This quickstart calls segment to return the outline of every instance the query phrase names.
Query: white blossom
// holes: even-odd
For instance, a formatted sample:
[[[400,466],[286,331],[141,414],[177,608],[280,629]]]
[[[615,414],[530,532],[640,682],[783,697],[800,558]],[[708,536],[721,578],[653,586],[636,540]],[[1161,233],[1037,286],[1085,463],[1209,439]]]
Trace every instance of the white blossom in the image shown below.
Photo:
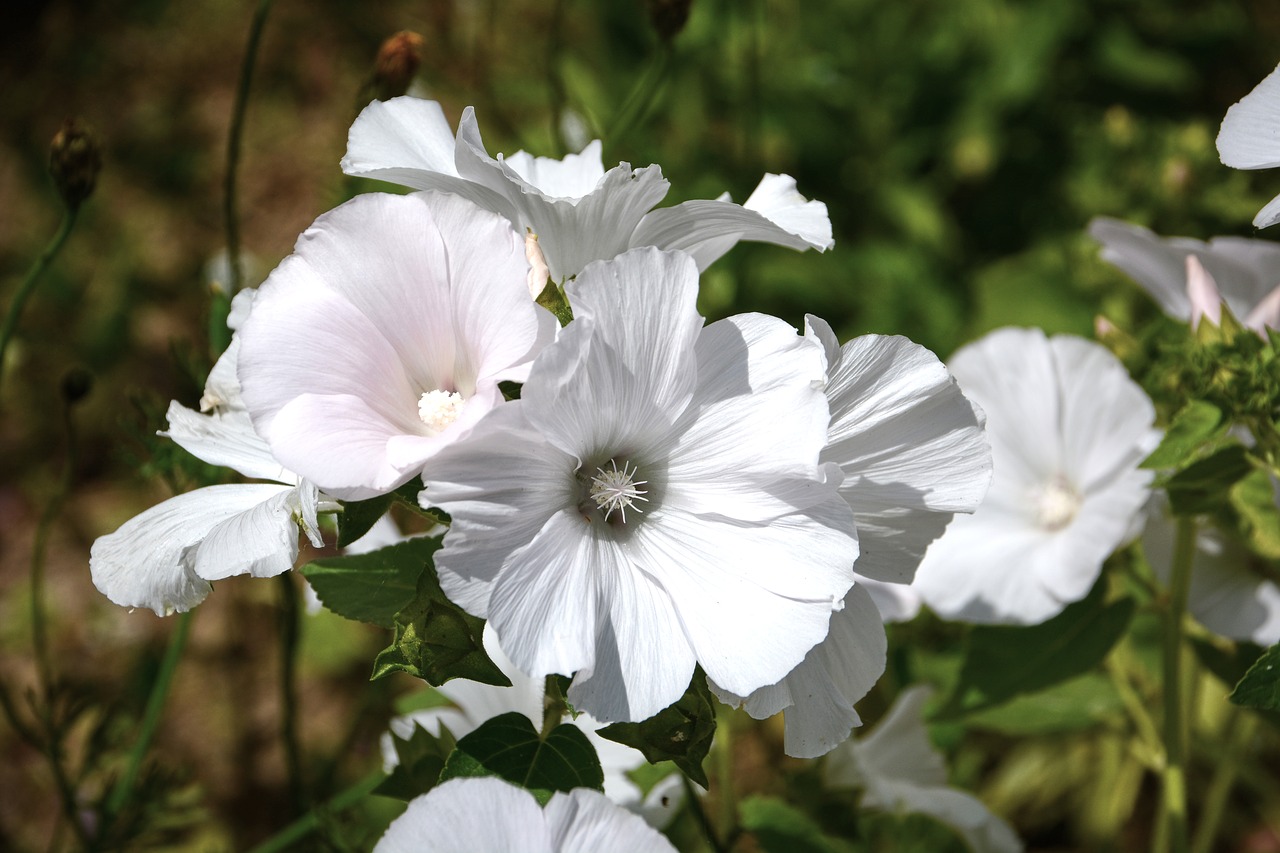
[[[1280,65],[1247,95],[1229,109],[1223,121],[1216,141],[1221,160],[1227,166],[1246,170],[1275,168],[1280,165]],[[1255,217],[1252,224],[1257,228],[1265,228],[1280,221],[1280,196],[1265,206]]]

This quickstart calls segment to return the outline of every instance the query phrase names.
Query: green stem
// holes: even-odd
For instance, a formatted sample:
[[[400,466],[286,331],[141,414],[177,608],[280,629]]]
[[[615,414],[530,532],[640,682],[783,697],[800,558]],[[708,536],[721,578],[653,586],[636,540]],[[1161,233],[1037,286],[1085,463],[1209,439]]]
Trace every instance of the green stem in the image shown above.
[[[1188,853],[1186,771],[1186,728],[1184,700],[1185,691],[1182,656],[1183,632],[1195,548],[1196,528],[1194,518],[1178,518],[1175,547],[1163,635],[1164,762],[1161,810],[1164,820],[1163,841],[1172,853]]]
[[[1233,705],[1228,714],[1224,728],[1228,738],[1225,748],[1216,766],[1206,794],[1200,820],[1192,842],[1192,853],[1211,853],[1229,796],[1241,766],[1241,760],[1256,732],[1257,720],[1255,716]]]
[[[605,138],[611,149],[615,150],[648,113],[666,75],[673,51],[669,43],[663,42],[655,53],[649,66],[639,79],[619,110]]]
[[[332,814],[347,810],[371,794],[386,778],[385,774],[377,772],[368,776],[355,785],[338,794],[322,806],[318,807],[292,823],[270,838],[252,849],[249,853],[280,853],[315,832],[320,826],[322,813]]]
[[[291,571],[279,576],[280,603],[279,622],[281,645],[280,674],[281,706],[281,738],[285,754],[290,796],[294,814],[300,815],[307,809],[307,800],[303,778],[300,743],[297,725],[296,665],[300,623],[300,609],[298,605],[298,594]]]
[[[231,295],[237,293],[243,285],[240,255],[236,182],[244,121],[256,57],[261,37],[273,0],[260,0],[252,21],[247,47],[239,79],[228,138],[226,170],[224,178],[224,212]]]
[[[727,853],[728,847],[721,841],[705,811],[699,791],[688,777],[681,773],[681,779],[688,805],[704,836],[715,853]]]
[[[108,818],[119,814],[128,802],[138,773],[156,732],[172,681],[189,636],[193,612],[188,610],[180,615],[148,697],[139,734],[131,750],[125,770],[116,783],[105,805],[105,813]]]
[[[4,357],[8,346],[15,332],[23,309],[43,274],[59,253],[71,232],[76,221],[79,208],[65,208],[59,228],[53,238],[33,264],[20,284],[5,316],[0,332],[0,382],[4,376]]]
[[[540,736],[545,741],[554,729],[561,724],[568,707],[567,702],[560,687],[559,676],[551,674],[545,677],[544,684],[544,708],[543,721]]]

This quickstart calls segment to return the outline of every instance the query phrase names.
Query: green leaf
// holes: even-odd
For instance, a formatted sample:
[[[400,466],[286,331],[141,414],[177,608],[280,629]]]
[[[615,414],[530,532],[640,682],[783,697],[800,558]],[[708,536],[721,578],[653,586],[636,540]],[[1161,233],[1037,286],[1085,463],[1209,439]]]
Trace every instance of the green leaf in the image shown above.
[[[1280,643],[1269,648],[1249,669],[1229,697],[1230,701],[1237,705],[1267,711],[1280,711]]]
[[[1204,444],[1222,432],[1222,411],[1206,401],[1192,400],[1175,415],[1160,444],[1153,453],[1144,460],[1139,467],[1153,469],[1179,468],[1191,461]]]
[[[392,738],[398,761],[397,765],[389,776],[374,790],[375,794],[408,801],[431,790],[440,780],[440,776],[450,755],[456,747],[457,741],[447,727],[441,724],[441,733],[438,737],[431,734],[420,725],[415,723],[414,730],[407,740],[392,733]]]
[[[1083,731],[1099,726],[1107,719],[1124,713],[1123,704],[1110,679],[1097,673],[1088,673],[1034,693],[1014,697],[1001,705],[967,715],[964,719],[964,728],[994,731],[1013,736],[1024,737]]]
[[[842,853],[850,848],[824,835],[819,826],[804,813],[776,798],[756,795],[745,798],[738,804],[742,828],[753,834],[759,849],[768,853]]]
[[[489,720],[458,741],[439,778],[441,782],[460,777],[496,776],[530,790],[543,806],[555,791],[569,791],[579,786],[603,790],[603,774],[597,754],[584,733],[569,722],[557,726],[543,739],[526,716],[518,712],[509,712]]]
[[[1200,663],[1216,677],[1229,687],[1233,687],[1243,679],[1249,669],[1263,654],[1264,650],[1256,644],[1245,642],[1232,642],[1218,638],[1196,637],[1188,637],[1193,649]]]
[[[1259,554],[1270,559],[1280,559],[1280,508],[1276,503],[1276,496],[1271,478],[1265,470],[1255,469],[1229,488],[1229,501],[1239,514],[1246,538],[1251,548]]]
[[[681,698],[649,719],[638,723],[615,723],[599,730],[598,735],[639,750],[649,763],[670,760],[691,779],[706,788],[709,783],[702,764],[710,749],[716,726],[715,708],[705,675],[699,666],[696,670],[689,686]]]
[[[339,518],[339,532],[337,546],[345,548],[366,534],[381,517],[389,510],[395,499],[395,494],[389,493],[362,501],[342,502],[343,511]]]
[[[441,537],[429,538],[419,537],[365,554],[328,558],[312,562],[300,569],[326,608],[347,618],[393,628],[396,614],[414,600],[424,568],[431,565],[434,552],[440,547]]]
[[[1101,662],[1124,633],[1134,613],[1135,601],[1127,597],[1105,604],[1105,579],[1101,579],[1086,598],[1069,606],[1051,620],[1035,626],[976,626],[969,634],[959,680],[939,718],[954,717],[997,706],[1019,695],[1039,691],[1089,671]]]
[[[416,594],[394,617],[395,634],[391,645],[377,655],[371,681],[396,672],[404,672],[438,686],[455,677],[501,686],[511,686],[510,680],[490,659],[483,646],[484,621],[465,612],[446,597],[439,585],[433,564],[418,576]]]
[[[1252,471],[1253,467],[1248,458],[1246,449],[1242,445],[1234,444],[1222,448],[1203,459],[1193,463],[1169,479],[1165,485],[1173,514],[1183,516],[1216,512],[1227,504],[1231,487]]]

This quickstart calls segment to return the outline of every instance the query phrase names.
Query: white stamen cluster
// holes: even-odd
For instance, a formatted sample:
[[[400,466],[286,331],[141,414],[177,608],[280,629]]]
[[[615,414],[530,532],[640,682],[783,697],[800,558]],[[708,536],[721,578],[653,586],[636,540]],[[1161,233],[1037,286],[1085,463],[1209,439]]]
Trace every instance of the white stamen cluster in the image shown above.
[[[436,432],[442,431],[455,421],[459,414],[464,402],[460,393],[440,390],[432,390],[422,394],[418,404],[419,417],[426,426]]]
[[[598,468],[597,473],[592,479],[590,495],[604,515],[607,520],[615,510],[620,512],[622,522],[626,524],[625,512],[628,507],[639,513],[643,510],[634,501],[648,501],[646,490],[639,487],[646,485],[647,481],[634,479],[639,468],[631,468],[630,463],[626,462],[621,470],[617,469],[616,460],[610,460],[611,469]]]
[[[1068,526],[1078,513],[1082,503],[1080,495],[1066,479],[1060,475],[1045,486],[1033,492],[1033,501],[1036,524],[1045,530],[1055,532]]]

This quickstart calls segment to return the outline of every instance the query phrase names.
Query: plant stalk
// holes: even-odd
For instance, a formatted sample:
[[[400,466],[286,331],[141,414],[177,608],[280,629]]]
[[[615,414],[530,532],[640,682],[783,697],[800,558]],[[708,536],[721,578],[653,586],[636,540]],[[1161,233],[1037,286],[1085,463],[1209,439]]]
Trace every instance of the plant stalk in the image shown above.
[[[78,207],[65,207],[58,230],[50,242],[32,265],[18,287],[0,328],[0,382],[2,382],[4,373],[3,369],[5,353],[10,342],[16,331],[20,317],[26,303],[34,291],[40,279],[59,253],[73,229],[79,211]]]
[[[1162,847],[1174,853],[1189,853],[1188,834],[1186,772],[1186,746],[1187,742],[1183,653],[1184,626],[1195,546],[1196,526],[1194,518],[1178,518],[1175,546],[1163,635],[1163,685],[1165,761],[1163,769],[1161,811],[1163,818],[1163,832],[1156,833],[1157,841],[1163,841]]]

